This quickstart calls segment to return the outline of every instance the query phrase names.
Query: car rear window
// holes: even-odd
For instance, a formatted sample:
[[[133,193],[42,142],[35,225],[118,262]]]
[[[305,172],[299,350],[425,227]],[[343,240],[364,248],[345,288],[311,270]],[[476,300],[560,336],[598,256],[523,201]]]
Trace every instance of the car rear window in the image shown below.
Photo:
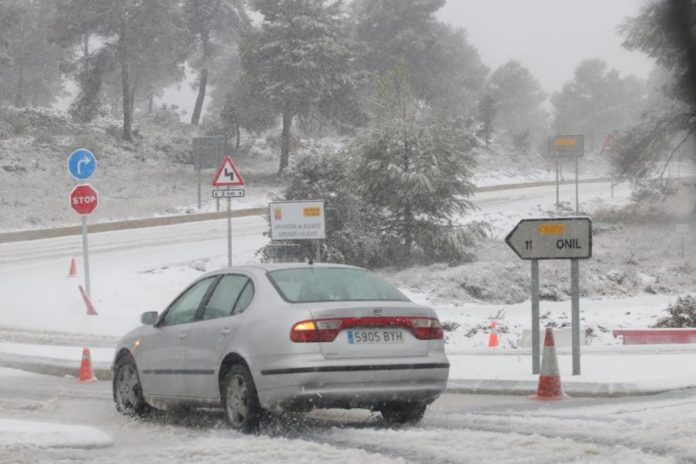
[[[287,301],[294,303],[323,302],[330,301],[410,301],[401,292],[369,271],[359,269],[316,267],[312,268],[299,268],[278,270],[269,272],[268,276],[282,297]]]

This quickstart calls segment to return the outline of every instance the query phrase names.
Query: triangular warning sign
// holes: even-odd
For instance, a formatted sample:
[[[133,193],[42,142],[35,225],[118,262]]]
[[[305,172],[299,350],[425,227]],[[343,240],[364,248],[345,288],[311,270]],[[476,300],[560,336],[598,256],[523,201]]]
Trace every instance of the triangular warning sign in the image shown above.
[[[244,181],[232,159],[228,156],[226,156],[216,173],[212,185],[218,187],[241,186],[245,185]]]

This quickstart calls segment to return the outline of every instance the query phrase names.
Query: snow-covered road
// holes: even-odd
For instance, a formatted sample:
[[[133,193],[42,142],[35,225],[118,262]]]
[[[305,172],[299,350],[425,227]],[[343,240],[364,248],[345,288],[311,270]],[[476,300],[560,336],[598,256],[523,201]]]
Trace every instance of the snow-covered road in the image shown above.
[[[222,414],[216,411],[197,411],[191,414],[159,414],[144,422],[123,417],[114,411],[108,381],[78,386],[72,379],[33,375],[5,369],[0,371],[0,425],[8,419],[89,426],[110,435],[114,443],[110,448],[67,449],[0,446],[0,462],[26,463],[81,462],[120,463],[126,462],[171,463],[197,462],[276,463],[320,462],[345,463],[578,463],[666,463],[693,462],[696,458],[696,445],[691,438],[696,412],[696,392],[688,390],[651,397],[604,400],[569,400],[547,403],[531,401],[524,397],[445,395],[432,406],[421,424],[397,428],[386,427],[377,414],[360,411],[325,411],[268,420],[258,436],[243,436],[225,427]]]

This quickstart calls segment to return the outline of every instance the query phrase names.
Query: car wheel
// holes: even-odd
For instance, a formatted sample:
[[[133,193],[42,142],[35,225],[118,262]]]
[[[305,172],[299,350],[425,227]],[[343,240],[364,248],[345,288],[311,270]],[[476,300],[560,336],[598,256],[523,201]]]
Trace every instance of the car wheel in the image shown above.
[[[261,409],[255,385],[250,372],[247,367],[241,364],[236,364],[231,366],[227,373],[224,385],[224,405],[225,411],[228,421],[233,428],[245,433],[249,433],[255,430],[258,424],[261,414]]]
[[[113,389],[113,395],[117,410],[123,414],[133,416],[143,416],[151,411],[151,406],[144,400],[142,389],[134,360],[129,354],[120,358],[117,362],[114,370]]]
[[[393,424],[414,423],[419,421],[423,418],[427,405],[423,403],[394,402],[383,405],[380,411],[385,421]]]

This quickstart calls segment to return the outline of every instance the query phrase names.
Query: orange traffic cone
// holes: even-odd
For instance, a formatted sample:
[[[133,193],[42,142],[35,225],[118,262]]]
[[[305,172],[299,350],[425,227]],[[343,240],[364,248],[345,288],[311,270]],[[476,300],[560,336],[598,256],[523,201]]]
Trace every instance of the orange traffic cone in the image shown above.
[[[73,277],[77,276],[77,269],[76,262],[74,258],[72,258],[71,261],[69,269],[68,277]]]
[[[544,346],[542,356],[542,362],[538,385],[537,394],[532,396],[531,399],[544,400],[559,400],[567,397],[563,392],[561,382],[557,358],[555,350],[555,345],[552,328],[547,326],[545,335]]]
[[[491,331],[489,335],[488,346],[490,348],[498,348],[499,346],[499,341],[497,331],[497,324],[494,320],[491,324]]]
[[[84,301],[86,305],[87,311],[87,315],[98,315],[93,305],[89,296],[81,285],[78,285],[79,290]]]
[[[79,376],[77,380],[78,383],[85,383],[97,381],[97,379],[94,375],[91,362],[90,350],[87,347],[83,348],[82,359],[80,369]]]

